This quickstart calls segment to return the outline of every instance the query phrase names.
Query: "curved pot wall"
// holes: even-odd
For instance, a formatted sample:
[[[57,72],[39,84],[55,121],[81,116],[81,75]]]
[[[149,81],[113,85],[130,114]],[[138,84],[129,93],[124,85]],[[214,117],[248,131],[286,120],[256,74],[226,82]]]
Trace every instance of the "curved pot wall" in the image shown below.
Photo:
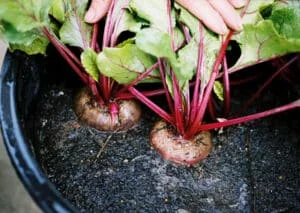
[[[7,53],[3,65],[0,80],[0,118],[3,138],[11,160],[20,178],[33,198],[44,212],[76,212],[76,211],[69,202],[62,197],[62,196],[48,180],[39,166],[30,148],[29,142],[25,135],[23,119],[27,116],[27,113],[33,100],[37,94],[39,89],[39,71],[43,69],[43,60],[39,57],[29,57],[19,53]]]

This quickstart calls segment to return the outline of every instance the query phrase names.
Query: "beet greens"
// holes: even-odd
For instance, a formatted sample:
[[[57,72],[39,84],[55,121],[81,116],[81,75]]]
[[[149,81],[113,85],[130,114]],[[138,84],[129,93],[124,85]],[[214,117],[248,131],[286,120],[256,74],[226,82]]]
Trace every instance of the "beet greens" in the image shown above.
[[[109,10],[104,26],[100,23],[92,25],[84,22],[84,18],[89,2],[88,0],[66,0],[34,1],[22,0],[20,1],[0,1],[0,28],[2,37],[9,43],[10,50],[21,50],[28,54],[46,54],[47,46],[51,43],[77,74],[84,84],[88,86],[92,94],[87,90],[81,90],[88,94],[86,95],[82,93],[76,96],[75,111],[79,119],[103,131],[110,130],[123,130],[129,128],[139,120],[140,113],[134,113],[134,110],[140,111],[140,107],[134,102],[128,100],[128,111],[119,105],[133,96],[128,97],[129,93],[124,94],[128,86],[123,87],[120,83],[125,82],[117,82],[108,76],[100,73],[97,64],[98,52],[108,52],[105,48],[119,46],[119,38],[122,33],[126,31],[136,32],[141,28],[142,24],[133,20],[133,16],[124,8],[128,8],[130,1],[114,1]],[[133,66],[131,69],[135,77],[128,80],[136,80],[138,76],[145,72],[149,74],[143,82],[159,82],[159,76],[153,71],[156,67],[153,63],[153,58],[139,50],[134,46],[128,46],[123,50],[133,53],[126,58]],[[133,119],[120,115],[128,113],[138,117]],[[113,67],[106,67],[114,69],[112,62],[112,57],[105,63]],[[111,123],[100,128],[100,123]],[[134,55],[139,58],[138,60],[130,58]],[[107,110],[111,114],[109,119],[106,114]],[[145,95],[153,95],[153,92],[143,94]],[[140,59],[144,63],[136,64]],[[120,57],[114,50],[115,57]],[[120,113],[119,109],[126,110]],[[124,121],[125,117],[128,122]]]
[[[261,113],[222,122],[203,125],[203,118],[208,108],[211,115],[215,117],[211,99],[213,91],[224,104],[224,116],[229,115],[230,105],[230,75],[247,67],[282,56],[288,53],[299,52],[300,48],[299,29],[292,26],[298,26],[300,22],[299,12],[300,10],[299,3],[292,1],[288,4],[277,1],[249,1],[244,9],[240,11],[244,24],[244,31],[235,33],[231,32],[223,38],[210,32],[196,19],[183,8],[176,4],[172,5],[168,0],[144,1],[132,0],[130,4],[130,12],[143,21],[143,28],[136,33],[134,39],[131,38],[122,45],[116,48],[104,50],[98,57],[98,66],[100,71],[120,82],[127,83],[128,78],[133,78],[131,63],[121,60],[122,56],[116,59],[108,54],[114,51],[120,52],[125,51],[123,57],[130,55],[134,59],[134,55],[125,50],[130,47],[138,49],[155,57],[153,64],[158,64],[158,70],[169,109],[169,112],[163,109],[141,93],[138,89],[134,88],[132,83],[128,89],[135,97],[141,101],[176,128],[179,134],[188,140],[201,130],[206,129],[212,129],[244,122],[273,114],[281,111],[298,107],[299,103],[295,102],[283,107]],[[225,53],[231,40],[237,42],[241,51],[240,57],[232,67],[228,67]],[[114,69],[107,69],[103,57],[114,62],[120,60],[120,64]],[[223,84],[215,80],[223,78]],[[293,59],[289,64],[297,59]],[[270,81],[275,77],[271,77]]]

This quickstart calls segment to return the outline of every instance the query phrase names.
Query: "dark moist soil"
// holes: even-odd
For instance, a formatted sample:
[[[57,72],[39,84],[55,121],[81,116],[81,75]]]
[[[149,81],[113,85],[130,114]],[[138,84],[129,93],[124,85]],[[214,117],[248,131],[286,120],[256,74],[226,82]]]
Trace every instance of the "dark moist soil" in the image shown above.
[[[223,133],[214,132],[214,149],[210,156],[201,163],[193,167],[180,166],[162,159],[158,153],[150,147],[148,138],[152,125],[159,119],[151,112],[144,109],[143,118],[138,125],[126,132],[116,133],[104,133],[83,125],[78,122],[72,107],[73,89],[62,84],[45,85],[36,104],[36,111],[32,115],[29,123],[32,125],[32,140],[36,156],[49,179],[54,183],[58,190],[82,212],[235,212],[300,212],[300,127],[299,110],[275,116],[265,119],[224,129]],[[282,89],[274,89],[265,95],[264,102],[258,102],[256,110],[262,110],[286,100],[286,96],[275,98],[273,94]],[[238,88],[233,91],[233,95],[242,93]]]

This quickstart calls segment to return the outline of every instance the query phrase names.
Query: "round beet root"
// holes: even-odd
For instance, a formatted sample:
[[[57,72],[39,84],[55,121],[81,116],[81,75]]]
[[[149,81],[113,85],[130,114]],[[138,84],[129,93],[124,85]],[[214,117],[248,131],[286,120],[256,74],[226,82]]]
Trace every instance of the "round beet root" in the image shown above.
[[[90,126],[95,128],[101,131],[119,131],[126,130],[132,127],[140,120],[141,116],[141,108],[138,102],[132,99],[126,100],[120,100],[111,103],[107,105],[99,105],[94,97],[88,88],[84,88],[79,91],[75,97],[74,106],[75,112],[79,120],[85,123]],[[112,110],[112,103],[114,106]]]
[[[176,134],[176,130],[164,121],[158,121],[154,126],[151,132],[150,137],[150,141],[154,148],[161,154],[163,158],[179,164],[188,165],[193,165],[199,162],[203,159],[207,157],[212,150],[212,140],[210,132],[206,131],[202,131],[196,135],[194,137],[192,140],[188,140],[184,139]]]

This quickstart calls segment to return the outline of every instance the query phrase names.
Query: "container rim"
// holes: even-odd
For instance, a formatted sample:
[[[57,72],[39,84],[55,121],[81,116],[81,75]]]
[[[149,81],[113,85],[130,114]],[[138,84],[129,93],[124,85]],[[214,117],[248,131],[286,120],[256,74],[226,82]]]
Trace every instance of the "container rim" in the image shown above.
[[[0,76],[0,122],[3,140],[10,159],[19,177],[29,193],[41,209],[45,212],[78,212],[69,201],[65,199],[55,187],[48,179],[42,171],[39,165],[33,155],[28,145],[29,143],[24,135],[23,130],[20,124],[20,118],[18,117],[16,93],[17,77],[17,73],[22,65],[17,59],[17,56],[13,53],[7,52],[4,59]]]

